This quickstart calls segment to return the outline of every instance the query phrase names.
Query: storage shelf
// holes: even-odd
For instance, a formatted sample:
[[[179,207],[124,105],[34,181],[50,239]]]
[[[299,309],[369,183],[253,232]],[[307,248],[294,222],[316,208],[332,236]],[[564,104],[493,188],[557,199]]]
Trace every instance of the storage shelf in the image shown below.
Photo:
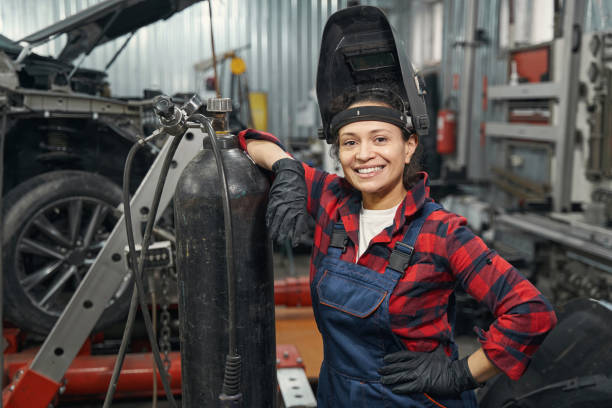
[[[485,122],[485,134],[490,137],[509,137],[537,141],[542,141],[551,143],[555,143],[561,133],[557,126],[518,124],[512,124],[501,122]]]
[[[546,99],[559,98],[561,87],[555,82],[544,82],[542,83],[531,83],[515,85],[508,85],[488,86],[488,95],[487,95],[490,100],[506,100],[529,99]]]

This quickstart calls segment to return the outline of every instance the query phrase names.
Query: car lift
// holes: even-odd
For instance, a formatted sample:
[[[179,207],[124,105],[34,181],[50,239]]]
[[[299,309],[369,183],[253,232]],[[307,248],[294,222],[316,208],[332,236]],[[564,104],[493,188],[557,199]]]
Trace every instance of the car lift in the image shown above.
[[[130,287],[131,273],[124,258],[127,241],[123,215],[115,226],[108,239],[63,312],[35,356],[23,353],[17,359],[7,355],[5,366],[11,383],[3,389],[2,401],[5,408],[47,408],[59,394],[67,392],[71,394],[84,390],[105,392],[116,356],[91,356],[86,352],[91,347],[87,341],[96,323],[108,304]],[[316,406],[315,399],[307,380],[302,361],[297,354],[296,347],[277,345],[277,377],[286,406]],[[183,169],[200,150],[206,134],[200,130],[199,126],[190,128],[177,150],[163,190],[156,222],[172,200],[174,188]],[[137,396],[152,383],[153,368],[151,353],[126,356],[118,385],[118,394]],[[171,141],[170,137],[165,143],[131,200],[132,214],[148,213],[140,210],[150,205],[164,159],[168,153]],[[309,291],[306,297],[307,283],[299,281],[290,281],[279,285],[283,293],[279,295],[288,303],[309,304]],[[172,366],[171,372],[173,392],[180,393],[180,353],[171,353]],[[139,225],[142,220],[135,216],[133,222],[136,243],[142,241]],[[143,386],[133,389],[142,379],[148,382]],[[296,293],[290,297],[301,300],[289,300],[287,294]],[[301,395],[292,399],[291,395]]]

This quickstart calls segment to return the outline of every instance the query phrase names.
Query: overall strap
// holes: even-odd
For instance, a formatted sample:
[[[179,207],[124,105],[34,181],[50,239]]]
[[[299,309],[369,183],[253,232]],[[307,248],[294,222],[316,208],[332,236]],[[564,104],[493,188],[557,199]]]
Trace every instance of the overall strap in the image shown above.
[[[389,258],[389,263],[387,267],[397,272],[402,276],[410,264],[410,262],[414,249],[415,243],[425,221],[431,213],[442,208],[439,204],[432,202],[426,202],[423,207],[419,210],[418,215],[411,223],[402,240],[397,242]]]
[[[338,257],[345,252],[348,244],[348,235],[344,227],[343,223],[340,221],[334,224],[330,241],[328,252],[329,255],[333,255]]]

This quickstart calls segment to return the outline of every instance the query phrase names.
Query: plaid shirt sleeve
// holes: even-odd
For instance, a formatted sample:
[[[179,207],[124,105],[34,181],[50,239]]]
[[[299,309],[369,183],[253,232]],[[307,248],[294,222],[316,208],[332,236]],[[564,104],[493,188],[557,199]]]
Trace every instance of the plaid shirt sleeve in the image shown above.
[[[482,347],[489,360],[510,378],[516,381],[524,373],[533,355],[548,333],[555,325],[557,320],[552,307],[539,291],[511,265],[494,251],[489,249],[480,238],[467,228],[465,218],[449,213],[446,247],[447,257],[452,271],[458,281],[471,296],[488,307],[496,318],[487,331],[479,328],[475,328]]]

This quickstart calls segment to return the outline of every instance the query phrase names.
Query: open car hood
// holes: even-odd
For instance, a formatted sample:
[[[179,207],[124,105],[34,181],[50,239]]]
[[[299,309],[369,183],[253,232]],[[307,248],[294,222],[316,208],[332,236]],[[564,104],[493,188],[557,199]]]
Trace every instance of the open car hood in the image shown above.
[[[68,39],[66,45],[60,54],[59,59],[67,62],[72,61],[80,55],[99,45],[107,42],[159,20],[168,18],[174,14],[202,0],[106,0],[32,34],[20,40],[32,44],[42,43],[59,34],[68,34]]]
[[[0,50],[13,54],[17,54],[21,51],[22,47],[10,39],[0,34]]]

